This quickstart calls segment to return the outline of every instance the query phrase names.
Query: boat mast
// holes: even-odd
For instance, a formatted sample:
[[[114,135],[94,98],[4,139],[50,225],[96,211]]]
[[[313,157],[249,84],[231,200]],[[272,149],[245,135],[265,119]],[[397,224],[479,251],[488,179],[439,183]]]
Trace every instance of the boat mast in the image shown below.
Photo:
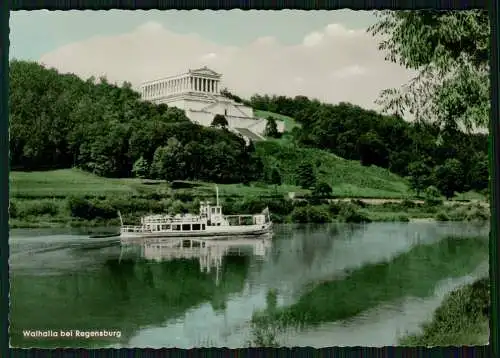
[[[120,221],[122,228],[123,226],[123,220],[120,212],[118,209],[118,214]]]
[[[218,187],[219,186],[215,185],[216,189],[216,205],[219,206],[219,194]]]

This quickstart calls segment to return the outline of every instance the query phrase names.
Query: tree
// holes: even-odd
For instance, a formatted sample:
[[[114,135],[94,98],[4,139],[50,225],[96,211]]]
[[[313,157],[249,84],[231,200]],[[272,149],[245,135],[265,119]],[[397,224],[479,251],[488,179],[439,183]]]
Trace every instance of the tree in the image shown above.
[[[380,139],[375,131],[372,130],[367,133],[362,135],[358,140],[357,145],[360,160],[361,164],[365,166],[376,165],[382,167],[388,167],[388,151],[384,143]]]
[[[316,182],[316,179],[313,165],[309,162],[305,161],[301,163],[300,163],[298,167],[297,168],[297,181],[296,179],[297,184],[303,188],[310,188],[314,186]]]
[[[274,167],[271,173],[270,183],[274,185],[275,187],[275,192],[276,196],[278,194],[278,190],[277,187],[282,184],[282,178],[278,169]]]
[[[442,203],[440,191],[434,186],[429,186],[429,187],[425,189],[424,194],[426,203],[429,205],[434,206],[438,205]]]
[[[150,167],[149,169],[149,164],[142,156],[134,163],[132,171],[137,178],[141,178],[143,179],[147,177],[149,173]]]
[[[432,169],[424,161],[420,160],[410,163],[408,166],[409,179],[410,183],[410,186],[416,193],[418,197],[422,191],[431,185],[432,177],[431,179],[432,173]]]
[[[484,153],[479,153],[473,156],[472,162],[473,164],[469,171],[469,178],[471,185],[471,189],[480,191],[488,188],[489,178],[489,164],[488,155]]]
[[[313,191],[313,195],[319,197],[327,197],[331,196],[332,192],[332,189],[330,185],[324,182],[319,182],[314,186]]]
[[[265,136],[275,138],[277,138],[279,135],[277,124],[275,118],[271,116],[268,116],[266,125],[265,130]]]
[[[456,192],[462,191],[464,182],[464,175],[461,162],[456,159],[447,159],[444,164],[436,167],[434,171],[434,175],[436,186],[443,195],[448,199],[452,198]]]
[[[216,127],[225,128],[228,126],[228,122],[225,116],[221,114],[216,114],[213,119],[211,125],[212,127]]]
[[[380,14],[380,21],[367,30],[382,39],[378,47],[386,52],[388,60],[418,71],[416,77],[401,89],[388,89],[383,91],[379,102],[383,105],[385,110],[401,114],[408,112],[414,115],[417,120],[435,120],[444,128],[454,128],[461,126],[469,130],[475,127],[486,127],[489,119],[489,57],[490,29],[488,15],[486,10],[450,11],[418,10],[420,11],[385,11]]]
[[[156,179],[161,179],[169,181],[186,179],[185,173],[186,169],[186,161],[184,148],[180,142],[175,137],[171,137],[168,141],[166,146],[158,147],[154,154],[153,161],[151,165],[151,176]]]

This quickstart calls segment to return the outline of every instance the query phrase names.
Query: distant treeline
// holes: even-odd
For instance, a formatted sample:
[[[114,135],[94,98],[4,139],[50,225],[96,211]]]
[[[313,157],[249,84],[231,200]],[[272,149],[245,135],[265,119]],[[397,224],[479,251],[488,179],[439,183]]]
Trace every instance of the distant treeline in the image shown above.
[[[416,123],[407,122],[398,116],[387,116],[347,103],[335,105],[327,104],[301,96],[293,98],[282,96],[253,95],[248,103],[255,109],[272,112],[292,117],[301,124],[301,128],[294,128],[292,135],[297,145],[324,149],[345,159],[358,160],[364,165],[374,165],[385,168],[404,177],[410,177],[413,188],[419,191],[431,185],[439,186],[443,194],[452,196],[454,191],[483,190],[488,188],[488,134],[468,134],[455,127],[440,128],[437,124],[420,122]]]

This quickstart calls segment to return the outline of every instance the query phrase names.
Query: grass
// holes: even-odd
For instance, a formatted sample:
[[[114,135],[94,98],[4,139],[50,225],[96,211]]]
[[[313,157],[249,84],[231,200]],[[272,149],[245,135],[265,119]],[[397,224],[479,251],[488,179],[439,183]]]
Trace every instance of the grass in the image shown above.
[[[455,195],[454,200],[465,201],[484,201],[487,199],[485,195],[472,191],[468,191],[470,192],[463,193],[459,193]]]
[[[300,124],[298,123],[292,118],[288,116],[283,115],[271,112],[259,110],[254,110],[254,115],[257,117],[266,119],[270,116],[277,120],[277,121],[281,121],[284,122],[285,131],[290,132],[293,128],[298,127],[300,127]]]
[[[256,149],[265,160],[265,166],[279,168],[284,182],[295,182],[295,169],[298,163],[305,160],[315,165],[318,179],[327,183],[332,187],[334,197],[379,198],[394,198],[401,199],[411,195],[407,181],[403,178],[385,169],[373,166],[367,167],[363,166],[357,161],[346,160],[326,151],[318,149],[296,147],[292,144],[281,143],[270,141],[256,143]]]
[[[432,321],[422,324],[422,331],[416,334],[410,334],[400,339],[400,345],[407,346],[462,346],[487,345],[489,340],[489,317],[490,311],[489,288],[489,278],[482,278],[471,284],[466,285],[455,290],[448,294],[442,303],[434,313]]]
[[[137,187],[144,186],[139,179],[118,179],[104,178],[76,169],[62,169],[60,170],[33,172],[18,172],[14,171],[10,173],[10,196],[16,198],[65,198],[72,195],[87,196],[107,196],[119,194],[137,194]]]

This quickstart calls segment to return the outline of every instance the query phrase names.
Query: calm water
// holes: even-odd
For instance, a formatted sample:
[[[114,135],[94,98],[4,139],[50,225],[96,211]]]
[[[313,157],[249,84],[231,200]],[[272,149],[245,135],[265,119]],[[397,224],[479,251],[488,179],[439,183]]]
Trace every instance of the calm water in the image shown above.
[[[488,229],[459,223],[374,223],[360,226],[278,226],[273,241],[255,240],[237,240],[221,243],[179,242],[169,241],[145,245],[125,245],[105,239],[101,242],[91,241],[77,232],[34,230],[12,230],[11,235],[11,293],[11,345],[18,347],[166,347],[224,346],[234,348],[245,346],[252,338],[251,321],[253,312],[267,310],[266,296],[271,288],[276,290],[278,307],[314,321],[300,329],[289,329],[278,337],[280,344],[291,346],[309,346],[318,347],[336,345],[380,346],[397,344],[397,338],[406,332],[415,332],[422,321],[429,319],[447,292],[460,285],[486,274],[488,270]],[[119,337],[60,337],[60,331],[120,331]],[[52,332],[53,337],[23,337],[23,330]],[[454,240],[444,240],[450,234],[459,238]],[[485,237],[476,241],[470,237]]]

